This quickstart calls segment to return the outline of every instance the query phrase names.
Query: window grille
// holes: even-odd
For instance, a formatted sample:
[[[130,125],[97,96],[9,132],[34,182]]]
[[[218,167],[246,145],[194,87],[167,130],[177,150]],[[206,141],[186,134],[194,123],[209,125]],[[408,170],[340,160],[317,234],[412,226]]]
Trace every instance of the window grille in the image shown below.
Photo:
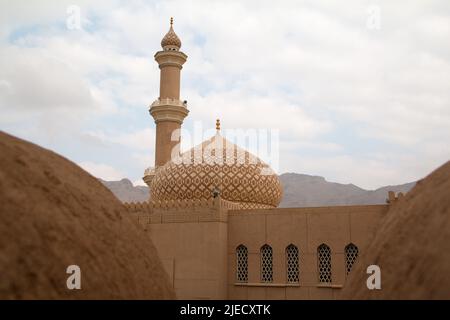
[[[298,283],[299,281],[299,251],[297,247],[295,245],[291,244],[286,248],[286,252],[287,280],[288,283]]]
[[[248,252],[247,248],[243,245],[239,245],[236,249],[236,259],[237,263],[236,272],[236,280],[239,282],[247,282],[248,280]]]
[[[265,246],[261,247],[260,253],[261,259],[261,281],[264,282],[272,282],[273,280],[273,255],[272,248],[268,245],[263,245]]]
[[[350,272],[358,256],[358,247],[352,243],[350,243],[345,247],[346,265],[346,274],[348,275]]]
[[[318,260],[318,264],[319,282],[322,283],[331,283],[332,279],[331,258],[331,251],[330,247],[325,244],[321,244],[318,248],[317,250]]]

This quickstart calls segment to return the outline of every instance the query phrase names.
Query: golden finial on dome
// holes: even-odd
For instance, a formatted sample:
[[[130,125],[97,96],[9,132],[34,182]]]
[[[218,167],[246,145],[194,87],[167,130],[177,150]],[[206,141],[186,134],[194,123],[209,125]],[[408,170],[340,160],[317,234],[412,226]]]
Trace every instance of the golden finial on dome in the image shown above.
[[[217,119],[216,122],[216,130],[219,131],[220,131],[220,119]]]
[[[172,27],[173,23],[173,17],[171,17],[170,20],[170,24]]]

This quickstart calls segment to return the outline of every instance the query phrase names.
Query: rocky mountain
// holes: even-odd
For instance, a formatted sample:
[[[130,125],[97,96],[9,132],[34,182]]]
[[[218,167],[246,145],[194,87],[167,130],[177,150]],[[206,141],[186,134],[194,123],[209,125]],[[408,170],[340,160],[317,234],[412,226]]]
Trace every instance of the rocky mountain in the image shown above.
[[[384,204],[387,197],[388,191],[400,192],[407,193],[415,184],[415,182],[399,185],[381,187],[375,190],[366,190],[352,184],[343,184],[326,181],[324,177],[293,173],[286,173],[279,176],[283,186],[284,194],[280,207],[297,207],[320,206],[351,205]]]
[[[320,206],[348,205],[371,204],[384,204],[387,197],[388,191],[401,192],[406,193],[416,184],[414,182],[398,185],[381,187],[375,190],[366,190],[352,184],[342,184],[328,181],[322,177],[303,174],[291,173],[285,173],[279,176],[284,190],[284,195],[280,207],[297,207]],[[119,181],[100,181],[107,187],[123,202],[136,202],[149,200],[149,191],[147,186],[134,186],[129,179],[123,179]]]
[[[149,188],[146,186],[134,186],[129,179],[123,179],[119,181],[106,181],[99,179],[106,187],[112,191],[117,198],[123,202],[138,202],[147,201],[149,197]]]

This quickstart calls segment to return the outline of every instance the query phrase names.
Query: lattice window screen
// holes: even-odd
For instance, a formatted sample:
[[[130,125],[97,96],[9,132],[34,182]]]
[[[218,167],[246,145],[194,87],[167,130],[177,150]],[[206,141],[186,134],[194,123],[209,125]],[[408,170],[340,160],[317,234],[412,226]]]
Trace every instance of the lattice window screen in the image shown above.
[[[358,256],[358,247],[355,245],[351,243],[345,247],[346,263],[346,274],[348,275],[350,272]]]
[[[331,251],[330,247],[324,244],[321,244],[318,248],[317,252],[318,258],[318,266],[319,278],[319,282],[324,283],[331,283],[332,279],[331,258]]]
[[[299,281],[299,252],[298,248],[294,245],[290,244],[286,249],[286,252],[287,280],[288,283],[298,283]]]
[[[236,272],[236,280],[239,282],[247,282],[248,280],[248,252],[247,248],[243,245],[239,245],[236,250],[236,259],[237,263]]]
[[[264,282],[272,282],[273,280],[273,255],[272,248],[268,245],[263,245],[265,246],[261,247],[260,253],[261,257],[261,281]]]

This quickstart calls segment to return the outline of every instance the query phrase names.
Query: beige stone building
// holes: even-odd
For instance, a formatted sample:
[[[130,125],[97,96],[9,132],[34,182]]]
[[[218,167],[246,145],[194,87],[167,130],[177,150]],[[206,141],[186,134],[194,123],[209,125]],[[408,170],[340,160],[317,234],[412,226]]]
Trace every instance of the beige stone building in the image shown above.
[[[181,41],[174,32],[171,19],[170,29],[161,42],[163,50],[156,53],[155,58],[161,70],[160,97],[150,105],[150,113],[156,124],[155,167],[145,170],[144,181],[150,186],[151,198],[148,202],[126,204],[129,210],[150,233],[177,295],[181,299],[336,299],[355,261],[364,249],[380,218],[386,214],[389,205],[347,206],[300,208],[276,208],[282,199],[282,187],[277,175],[261,160],[230,142],[221,136],[219,121],[216,135],[194,148],[181,154],[178,148],[179,140],[179,129],[188,113],[187,104],[180,99],[180,72],[188,56],[180,51]],[[390,193],[391,203],[396,197]]]

